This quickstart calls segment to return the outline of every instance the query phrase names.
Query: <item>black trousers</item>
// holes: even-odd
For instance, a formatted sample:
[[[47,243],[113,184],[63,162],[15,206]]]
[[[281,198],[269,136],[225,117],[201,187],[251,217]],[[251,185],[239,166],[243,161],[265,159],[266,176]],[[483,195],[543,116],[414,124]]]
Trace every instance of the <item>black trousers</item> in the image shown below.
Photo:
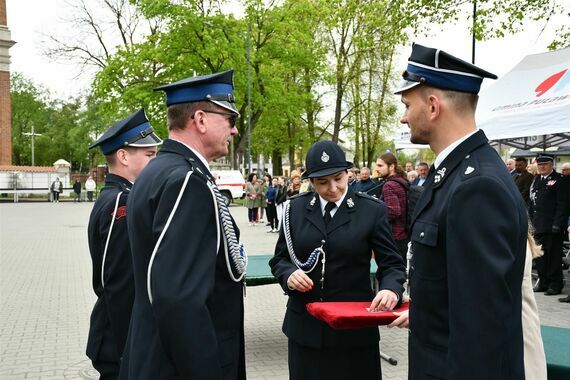
[[[274,203],[273,202],[269,203],[269,201],[266,208],[267,219],[272,229],[277,229],[278,225],[276,207]]]
[[[53,197],[53,201],[58,201],[59,199],[59,192],[55,191],[52,191]]]
[[[114,380],[118,379],[120,366],[119,362],[109,361],[95,360],[97,361],[92,361],[93,367],[99,372],[100,376],[99,380]]]
[[[289,339],[288,344],[289,376],[291,380],[342,380],[350,379],[367,380],[378,380],[382,378],[379,351],[379,345],[354,348],[324,348],[318,349],[301,345]]]
[[[562,233],[555,234],[551,233],[537,233],[535,236],[536,242],[541,245],[544,252],[543,256],[536,259],[536,266],[539,278],[539,287],[549,288],[558,291],[562,290],[563,284],[562,257],[563,235]]]

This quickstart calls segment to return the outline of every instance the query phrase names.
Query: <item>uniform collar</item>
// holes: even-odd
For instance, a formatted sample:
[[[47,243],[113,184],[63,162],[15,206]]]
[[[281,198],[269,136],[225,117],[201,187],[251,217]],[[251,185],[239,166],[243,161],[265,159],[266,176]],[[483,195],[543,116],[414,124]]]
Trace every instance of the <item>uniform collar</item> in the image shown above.
[[[159,154],[168,152],[169,153],[173,153],[181,155],[188,160],[195,164],[199,170],[211,180],[214,181],[213,177],[210,171],[208,163],[203,156],[187,145],[177,140],[171,139],[165,139],[159,152]]]
[[[331,216],[333,216],[335,212],[339,209],[347,195],[349,188],[348,186],[347,186],[344,193],[340,199],[338,201],[334,202],[336,206],[336,208],[332,211],[331,212]],[[324,215],[325,206],[329,201],[326,200],[319,195],[318,196],[320,203],[321,213]]]
[[[105,178],[105,185],[108,186],[113,186],[117,185],[123,189],[124,190],[130,191],[131,188],[133,184],[130,181],[123,177],[112,173],[108,173]]]
[[[466,135],[455,141],[438,154],[434,162],[435,169],[438,169],[439,167],[451,152],[456,148],[464,141],[479,131],[480,130],[476,130]]]

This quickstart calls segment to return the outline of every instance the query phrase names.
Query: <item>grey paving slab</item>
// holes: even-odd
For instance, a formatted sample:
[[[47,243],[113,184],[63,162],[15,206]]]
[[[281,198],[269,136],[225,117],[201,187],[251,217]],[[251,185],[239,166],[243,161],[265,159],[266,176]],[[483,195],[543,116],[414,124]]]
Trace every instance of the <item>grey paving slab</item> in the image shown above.
[[[0,380],[33,379],[91,379],[96,375],[84,353],[90,313],[95,297],[91,289],[91,271],[86,232],[88,217],[92,203],[62,203],[57,204],[47,203],[0,203]],[[288,379],[286,340],[280,330],[285,308],[286,298],[279,286],[275,284],[248,288],[246,300],[246,355],[249,379]],[[399,360],[396,367],[383,362],[383,379],[405,379],[407,371],[407,330],[381,328],[381,350]],[[242,239],[250,255],[272,254],[277,236],[266,232],[265,224],[248,227],[246,209],[232,205],[231,210],[242,232]],[[557,303],[557,298],[539,294],[536,298],[539,306],[541,322],[546,325],[570,328],[570,305]]]

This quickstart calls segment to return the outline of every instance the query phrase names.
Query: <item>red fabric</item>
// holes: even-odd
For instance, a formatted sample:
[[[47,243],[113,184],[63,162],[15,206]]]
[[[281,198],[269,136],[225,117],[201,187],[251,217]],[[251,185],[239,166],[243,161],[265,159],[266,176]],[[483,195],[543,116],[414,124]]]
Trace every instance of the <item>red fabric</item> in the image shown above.
[[[306,305],[308,312],[316,318],[326,323],[331,327],[335,329],[352,329],[376,326],[381,325],[387,325],[397,318],[393,311],[400,312],[408,310],[410,303],[405,303],[400,307],[391,311],[377,312],[370,312],[366,309],[370,306],[370,302],[314,302]]]

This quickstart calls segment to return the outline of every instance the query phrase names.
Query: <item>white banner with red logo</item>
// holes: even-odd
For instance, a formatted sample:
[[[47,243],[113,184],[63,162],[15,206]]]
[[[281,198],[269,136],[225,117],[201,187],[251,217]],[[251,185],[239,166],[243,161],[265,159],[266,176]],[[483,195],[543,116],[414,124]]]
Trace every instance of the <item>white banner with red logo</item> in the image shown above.
[[[555,51],[527,56],[508,73],[483,91],[480,96],[476,117],[478,127],[484,130],[488,138],[492,140],[511,139],[519,138],[528,136],[549,135],[566,132],[570,132],[570,48],[566,48]]]

